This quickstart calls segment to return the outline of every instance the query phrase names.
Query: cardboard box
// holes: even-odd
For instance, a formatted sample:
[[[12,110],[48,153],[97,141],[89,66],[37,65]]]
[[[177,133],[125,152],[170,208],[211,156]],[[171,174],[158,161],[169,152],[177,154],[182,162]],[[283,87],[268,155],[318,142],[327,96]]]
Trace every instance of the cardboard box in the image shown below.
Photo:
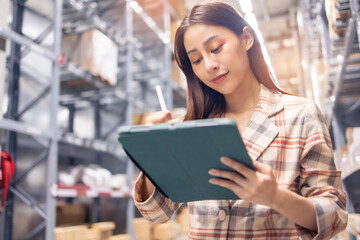
[[[176,238],[176,237],[179,233],[179,227],[177,223],[172,221],[167,222],[162,224],[157,224],[154,226],[153,233],[153,239],[156,240],[172,240]]]
[[[115,228],[115,223],[113,222],[98,222],[100,223],[95,223],[91,225],[91,229],[92,229],[98,233],[98,238],[102,240],[109,240],[112,235],[113,235],[113,231]]]
[[[86,236],[87,230],[88,232],[88,227],[85,225],[80,225],[76,226],[72,226],[60,227],[55,228],[55,240],[88,240],[88,238]]]
[[[120,235],[115,235],[110,237],[110,240],[131,240],[131,236],[127,234],[118,234]]]
[[[152,240],[153,226],[154,225],[144,218],[137,218],[133,219],[134,234],[137,240]]]
[[[134,114],[133,119],[133,123],[131,124],[136,125],[145,125],[146,123],[146,118],[150,115],[152,115],[148,112],[144,113],[136,114]]]
[[[115,85],[117,81],[118,57],[118,48],[116,44],[109,38],[104,34],[98,30],[92,30],[80,34],[74,35],[67,35],[63,36],[62,43],[62,50],[66,55],[73,63],[78,64],[82,68],[87,70],[96,76],[105,81],[111,85]]]
[[[176,220],[176,221],[179,225],[180,229],[180,234],[183,235],[187,235],[189,233],[190,229],[189,208],[185,207],[181,209],[177,215]]]
[[[85,239],[88,240],[102,240],[99,238],[99,234],[97,230],[95,229],[87,229],[87,231],[85,233]]]

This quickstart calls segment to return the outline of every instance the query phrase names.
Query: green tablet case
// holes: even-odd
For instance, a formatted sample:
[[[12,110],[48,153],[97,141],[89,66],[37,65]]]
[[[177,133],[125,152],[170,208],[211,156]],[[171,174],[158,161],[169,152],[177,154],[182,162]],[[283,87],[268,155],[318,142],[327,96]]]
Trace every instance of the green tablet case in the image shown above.
[[[239,161],[254,170],[254,167],[241,138],[237,127],[234,121],[230,119],[222,118],[224,119],[214,119],[187,121],[173,124],[159,124],[148,126],[144,125],[132,126],[124,126],[119,128],[119,141],[130,158],[148,177],[160,192],[175,202],[186,202],[202,200],[222,200],[239,199],[232,191],[222,187],[210,184],[209,180],[211,177],[208,172],[211,168],[232,170],[220,162],[220,156],[227,156]]]

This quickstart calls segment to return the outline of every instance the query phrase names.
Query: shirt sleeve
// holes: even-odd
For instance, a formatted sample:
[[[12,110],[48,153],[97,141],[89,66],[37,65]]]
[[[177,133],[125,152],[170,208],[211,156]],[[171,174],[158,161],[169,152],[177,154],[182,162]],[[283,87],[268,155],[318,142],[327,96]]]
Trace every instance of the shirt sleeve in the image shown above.
[[[135,205],[144,218],[154,223],[163,223],[169,221],[174,212],[181,206],[181,203],[176,203],[172,201],[155,188],[153,192],[149,198],[143,202],[141,200],[142,184],[143,172],[141,172],[138,177],[134,184],[133,191],[133,196]]]
[[[306,197],[312,201],[315,207],[317,224],[317,232],[313,234],[313,239],[329,239],[334,236],[339,232],[345,229],[347,224],[346,199],[346,195],[342,188],[341,171],[337,169],[334,161],[332,145],[325,118],[315,104],[310,102],[304,112],[303,125],[304,147],[300,163],[300,194]],[[303,231],[306,229],[298,229]]]

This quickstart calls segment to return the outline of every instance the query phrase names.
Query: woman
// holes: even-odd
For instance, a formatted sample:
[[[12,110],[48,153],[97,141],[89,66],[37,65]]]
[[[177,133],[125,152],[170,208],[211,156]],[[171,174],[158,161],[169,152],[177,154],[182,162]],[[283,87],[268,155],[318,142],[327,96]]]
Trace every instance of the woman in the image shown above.
[[[226,157],[220,158],[224,164],[234,169],[237,173],[214,169],[208,173],[214,177],[209,182],[227,188],[234,192],[242,200],[205,201],[189,202],[190,220],[190,239],[328,239],[344,229],[347,223],[347,214],[345,210],[346,197],[341,188],[341,172],[337,170],[333,159],[331,143],[325,120],[318,109],[311,101],[290,95],[280,89],[271,74],[262,54],[259,42],[253,30],[233,8],[223,3],[203,3],[195,6],[185,18],[176,32],[175,43],[175,56],[178,64],[186,76],[188,87],[187,111],[183,120],[230,117],[236,122],[250,156],[257,171],[250,170],[243,165]],[[134,186],[134,199],[137,207],[144,217],[151,221],[159,223],[167,222],[180,205],[173,202],[157,191],[149,180],[141,173]],[[170,112],[159,112],[148,118],[150,124],[170,121],[171,117]]]

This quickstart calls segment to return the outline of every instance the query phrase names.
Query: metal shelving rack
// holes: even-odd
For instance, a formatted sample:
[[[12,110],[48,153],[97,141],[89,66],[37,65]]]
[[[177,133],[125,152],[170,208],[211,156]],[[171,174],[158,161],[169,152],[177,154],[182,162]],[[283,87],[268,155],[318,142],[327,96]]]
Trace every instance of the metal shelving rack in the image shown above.
[[[345,130],[349,127],[360,127],[360,122],[358,117],[360,113],[360,106],[359,102],[360,98],[360,57],[358,56],[360,52],[359,43],[357,34],[360,30],[359,20],[360,16],[359,5],[359,1],[339,1],[337,7],[346,13],[347,16],[337,21],[341,22],[341,27],[344,32],[344,35],[335,35],[330,39],[329,29],[325,29],[328,24],[325,15],[319,12],[318,21],[318,27],[323,30],[321,36],[321,41],[323,46],[322,55],[324,59],[329,67],[328,74],[328,84],[324,102],[322,106],[329,125],[333,126],[334,134],[334,141],[336,146],[340,146],[346,144]],[[323,4],[319,11],[324,11],[325,6]],[[334,25],[339,25],[335,21]]]
[[[331,72],[329,78],[332,83],[332,87],[329,91],[329,99],[328,106],[329,112],[328,117],[329,123],[331,120],[336,134],[335,142],[338,146],[346,144],[345,131],[347,127],[360,127],[360,121],[358,117],[360,114],[360,106],[359,102],[360,98],[360,58],[356,55],[360,53],[358,37],[357,33],[360,29],[359,20],[360,16],[359,5],[358,1],[351,1],[351,16],[348,20],[348,24],[343,41],[344,45],[339,50],[340,54],[330,63],[338,67],[336,73]]]
[[[23,20],[25,8],[25,1],[13,1],[12,10],[12,16],[14,16],[11,26],[11,30],[4,28],[0,28],[0,34],[5,38],[11,42],[10,49],[10,54],[7,65],[8,69],[8,87],[7,91],[8,101],[8,108],[4,119],[0,120],[0,126],[4,131],[5,138],[4,149],[10,152],[15,159],[17,158],[17,145],[19,133],[32,136],[34,140],[39,142],[43,145],[44,149],[33,161],[31,165],[21,172],[16,172],[14,180],[11,185],[9,193],[7,205],[3,213],[1,224],[2,229],[1,234],[1,239],[12,239],[12,235],[14,230],[13,223],[13,215],[15,198],[19,199],[33,209],[38,215],[42,217],[42,222],[39,224],[28,234],[26,239],[31,239],[43,231],[46,239],[54,239],[56,199],[51,196],[49,186],[56,183],[57,167],[58,141],[57,135],[58,129],[56,120],[59,99],[60,77],[60,71],[57,61],[60,54],[62,21],[62,0],[57,0],[53,2],[54,13],[54,17],[50,24],[52,31],[47,30],[42,33],[44,36],[52,32],[54,37],[53,44],[49,49],[40,45],[42,38],[41,36],[35,41],[27,37],[22,34]],[[20,84],[21,70],[21,58],[30,50],[44,57],[50,61],[52,68],[51,72],[52,77],[50,81],[46,83],[39,95],[34,97],[26,106],[21,109],[19,107],[19,99],[21,92]],[[29,194],[18,186],[21,181],[35,168],[43,161],[47,162],[46,190],[45,207]],[[45,95],[50,95],[48,114],[49,112],[49,127],[42,129],[33,126],[22,119],[22,115],[26,112],[28,112],[43,99]],[[23,45],[26,50],[22,50]]]
[[[173,91],[179,91],[178,95],[184,95],[171,80],[171,55],[173,50],[170,38],[170,18],[178,18],[165,0],[140,1],[128,0],[112,2],[108,1],[76,0],[54,0],[51,18],[26,5],[26,0],[12,1],[12,21],[11,30],[7,28],[0,28],[0,36],[6,38],[11,44],[7,65],[9,70],[7,74],[8,90],[7,88],[8,104],[7,114],[0,121],[0,128],[4,130],[3,145],[17,160],[18,141],[23,135],[29,136],[44,148],[25,170],[17,168],[16,175],[11,187],[5,212],[1,220],[1,240],[13,239],[13,214],[15,201],[20,200],[34,210],[42,219],[41,223],[30,232],[25,239],[31,239],[42,234],[45,239],[54,239],[56,199],[51,192],[57,185],[58,154],[60,150],[76,149],[82,153],[90,152],[96,154],[97,163],[101,163],[101,154],[110,154],[121,161],[126,162],[129,182],[133,179],[134,166],[129,162],[119,144],[111,139],[111,135],[119,125],[132,123],[134,113],[149,110],[155,110],[158,106],[154,92],[149,91],[154,84],[162,85],[169,110],[173,107]],[[63,56],[61,52],[61,44],[62,34],[82,32],[91,29],[98,29],[115,42],[119,49],[119,69],[117,86],[112,87],[105,84],[86,70],[70,62],[63,63]],[[47,164],[46,172],[45,203],[34,197],[18,185],[41,164]],[[94,127],[95,131],[93,139],[84,139],[74,134],[74,118],[77,112],[85,108],[93,108]],[[48,25],[35,39],[23,35],[23,23],[25,10],[37,14],[48,21]],[[42,102],[49,96],[49,128],[34,126],[32,122],[27,122],[23,116],[31,111]],[[34,53],[48,60],[52,67],[51,76],[38,76],[21,58],[30,53]],[[21,93],[21,78],[26,78],[42,86],[42,90],[20,109],[19,104]],[[60,86],[73,76],[79,76],[90,84],[92,88],[79,91],[69,91]],[[60,129],[57,123],[57,114],[60,107],[67,108],[69,113],[67,130]],[[111,112],[118,116],[117,120],[104,131],[101,112]],[[129,197],[127,212],[127,233],[133,234],[132,221],[134,214],[134,205]],[[100,199],[96,196],[94,200],[92,221],[98,221],[100,212]],[[106,10],[111,8],[124,11],[120,18],[104,14]],[[162,14],[152,12],[147,6],[161,3]],[[53,34],[53,42],[51,48],[42,42]],[[145,94],[147,89],[151,94]]]
[[[343,159],[341,147],[346,145],[346,129],[352,127],[360,127],[360,46],[358,37],[360,32],[360,9],[358,0],[344,0],[334,1],[334,5],[331,11],[338,11],[335,19],[329,19],[326,13],[327,7],[324,2],[328,3],[332,1],[307,0],[305,5],[312,8],[312,17],[304,18],[304,25],[312,28],[308,31],[304,31],[305,39],[316,38],[319,40],[314,42],[308,41],[310,48],[315,50],[312,56],[308,58],[309,62],[323,61],[327,68],[327,83],[325,89],[321,89],[325,92],[321,106],[331,130],[337,163],[341,170],[343,166]],[[350,189],[346,189],[348,192],[348,198],[347,209],[352,214],[355,210],[355,206],[359,204],[356,186],[350,186]],[[351,174],[343,179],[345,188],[349,187],[346,181],[358,182],[359,176],[359,172],[352,172],[356,175]],[[349,197],[351,194],[357,203],[353,202]],[[351,234],[349,239],[356,239]],[[303,55],[310,56],[305,54],[303,49]],[[329,25],[332,25],[330,29]]]
[[[348,15],[339,21],[344,34],[338,35],[334,34],[332,38],[330,37],[328,20],[325,13],[325,2],[317,0],[309,0],[301,3],[304,24],[307,28],[303,34],[303,48],[302,52],[303,56],[310,64],[315,61],[319,60],[324,61],[328,68],[328,74],[327,87],[321,107],[328,121],[329,126],[333,126],[335,145],[345,145],[345,129],[348,127],[360,127],[360,122],[358,117],[360,113],[360,106],[359,102],[360,96],[360,67],[355,65],[360,63],[360,57],[357,55],[360,53],[357,32],[360,32],[360,21],[359,2],[355,0],[353,1],[337,1],[337,7],[348,11]]]

